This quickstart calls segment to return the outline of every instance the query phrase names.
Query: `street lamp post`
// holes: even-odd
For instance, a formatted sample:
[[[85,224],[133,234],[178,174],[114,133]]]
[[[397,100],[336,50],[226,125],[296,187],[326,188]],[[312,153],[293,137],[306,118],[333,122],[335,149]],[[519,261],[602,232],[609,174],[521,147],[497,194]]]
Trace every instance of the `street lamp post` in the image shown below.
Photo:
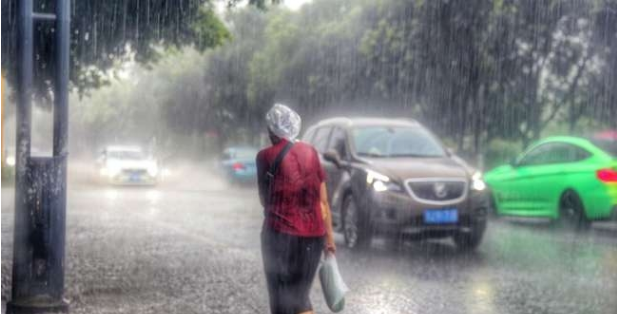
[[[70,23],[70,0],[56,0],[56,14],[35,13],[33,9],[33,0],[19,0],[18,40],[17,121],[14,244],[12,279],[12,299],[7,305],[7,312],[16,314],[33,313],[68,312],[68,305],[64,298],[65,236],[67,147],[68,133],[68,102]],[[34,39],[34,23],[55,23],[55,69],[53,97],[54,101],[54,122],[53,157],[34,157],[30,155],[33,85]]]

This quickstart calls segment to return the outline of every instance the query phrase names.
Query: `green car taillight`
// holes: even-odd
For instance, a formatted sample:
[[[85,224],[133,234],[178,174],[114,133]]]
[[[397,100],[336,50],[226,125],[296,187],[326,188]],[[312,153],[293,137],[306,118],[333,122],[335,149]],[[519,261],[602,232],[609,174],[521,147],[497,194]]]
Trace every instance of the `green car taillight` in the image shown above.
[[[617,183],[617,170],[608,168],[610,169],[602,169],[597,171],[597,178],[603,182],[610,183]]]

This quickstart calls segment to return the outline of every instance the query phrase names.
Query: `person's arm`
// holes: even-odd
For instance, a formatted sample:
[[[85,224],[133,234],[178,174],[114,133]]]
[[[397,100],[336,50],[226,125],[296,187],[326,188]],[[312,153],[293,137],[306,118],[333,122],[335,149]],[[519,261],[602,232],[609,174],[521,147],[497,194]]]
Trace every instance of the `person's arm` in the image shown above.
[[[320,190],[320,200],[322,211],[322,215],[324,219],[325,229],[326,227],[326,233],[325,250],[327,254],[334,254],[336,250],[335,242],[334,241],[332,221],[332,216],[328,200],[327,188],[325,182],[322,182]]]

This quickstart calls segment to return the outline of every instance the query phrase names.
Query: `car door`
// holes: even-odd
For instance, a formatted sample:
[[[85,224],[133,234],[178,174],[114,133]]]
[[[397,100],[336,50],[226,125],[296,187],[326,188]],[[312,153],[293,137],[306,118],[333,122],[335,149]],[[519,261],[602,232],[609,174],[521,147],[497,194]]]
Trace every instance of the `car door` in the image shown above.
[[[504,181],[500,192],[497,196],[502,207],[502,210],[516,214],[531,214],[535,203],[534,198],[538,196],[535,189],[535,177],[538,173],[538,167],[543,166],[549,156],[550,152],[551,144],[542,144],[531,149],[518,160],[507,173],[503,174],[502,179]]]
[[[523,168],[524,180],[522,184],[523,195],[525,195],[527,199],[528,210],[542,216],[551,214],[554,210],[551,201],[557,193],[563,190],[563,185],[567,174],[566,172],[569,159],[570,148],[568,144],[558,143],[552,143],[544,148],[543,158],[540,163]]]
[[[515,170],[516,179],[513,185],[513,190],[517,192],[516,210],[526,211],[530,215],[544,216],[553,214],[555,209],[554,202],[555,196],[561,193],[565,189],[564,185],[567,180],[567,171],[570,163],[575,162],[577,156],[575,148],[571,145],[566,143],[560,143],[555,142],[541,145],[528,156],[521,161]]]
[[[557,211],[559,199],[564,191],[568,188],[575,188],[575,185],[580,182],[577,178],[580,168],[580,162],[590,157],[590,153],[570,143],[554,143],[550,148],[545,163],[541,167],[537,167],[536,172],[531,181],[535,189],[533,194],[535,208],[543,215],[550,215],[557,219]],[[584,177],[587,173],[583,171]]]

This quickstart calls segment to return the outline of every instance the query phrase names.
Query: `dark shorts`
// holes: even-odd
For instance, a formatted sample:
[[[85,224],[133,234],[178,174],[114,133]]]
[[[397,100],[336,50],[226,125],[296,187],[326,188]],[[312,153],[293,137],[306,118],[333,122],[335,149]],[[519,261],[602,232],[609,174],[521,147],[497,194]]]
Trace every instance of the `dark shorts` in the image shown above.
[[[309,298],[310,290],[320,261],[324,246],[324,237],[301,237],[280,233],[270,230],[264,230],[261,235],[262,249],[262,255],[268,288],[271,314],[296,314],[313,310]]]

